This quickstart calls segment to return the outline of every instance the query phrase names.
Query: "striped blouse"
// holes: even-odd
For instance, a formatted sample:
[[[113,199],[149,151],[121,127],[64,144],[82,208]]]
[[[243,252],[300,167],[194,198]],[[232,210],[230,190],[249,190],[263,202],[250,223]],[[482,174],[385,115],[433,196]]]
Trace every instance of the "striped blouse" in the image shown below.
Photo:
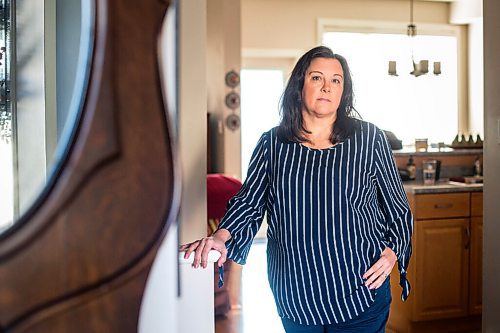
[[[262,135],[252,156],[247,177],[239,193],[230,200],[226,213],[219,226],[229,231],[232,237],[226,244],[229,258],[241,264],[245,263],[252,242],[266,213],[268,225],[267,237],[268,279],[276,302],[279,315],[302,324],[327,324],[344,322],[352,319],[370,307],[373,302],[376,291],[364,286],[362,276],[378,259],[384,249],[389,246],[397,255],[403,301],[408,297],[410,288],[406,275],[411,249],[411,237],[413,226],[413,219],[402,184],[389,145],[383,132],[374,125],[361,120],[355,133],[343,142],[327,149],[313,149],[298,143],[284,142],[276,136],[276,128]]]

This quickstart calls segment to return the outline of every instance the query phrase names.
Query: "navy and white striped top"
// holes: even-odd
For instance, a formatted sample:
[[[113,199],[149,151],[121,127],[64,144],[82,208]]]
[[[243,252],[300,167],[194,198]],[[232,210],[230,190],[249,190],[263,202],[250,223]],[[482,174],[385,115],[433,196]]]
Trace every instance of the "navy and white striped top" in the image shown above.
[[[327,324],[344,322],[357,316],[373,303],[376,291],[364,286],[362,275],[375,263],[387,245],[397,254],[403,301],[408,297],[409,289],[406,273],[411,250],[411,237],[413,226],[413,219],[402,184],[384,133],[374,125],[360,120],[359,126],[355,133],[345,141],[327,149],[313,149],[298,143],[284,142],[276,136],[276,128],[262,135],[253,154],[246,179],[239,193],[229,201],[227,212],[218,227],[229,230],[232,237],[227,243],[228,257],[241,264],[245,263],[251,245],[266,211],[268,224],[268,279],[276,301],[279,315],[302,324]]]

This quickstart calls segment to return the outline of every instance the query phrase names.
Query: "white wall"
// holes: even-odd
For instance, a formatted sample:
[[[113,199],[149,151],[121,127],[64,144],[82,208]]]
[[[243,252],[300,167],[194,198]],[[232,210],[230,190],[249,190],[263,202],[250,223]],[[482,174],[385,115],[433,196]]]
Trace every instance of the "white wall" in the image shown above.
[[[484,83],[483,42],[483,19],[479,18],[470,22],[468,32],[469,39],[468,62],[468,72],[469,124],[469,132],[474,135],[479,134],[484,139]]]
[[[482,0],[456,0],[451,3],[450,14],[450,22],[457,24],[467,24],[471,22],[482,18],[483,14]]]
[[[226,72],[233,70],[239,73],[241,68],[241,43],[240,0],[209,0],[207,11],[207,89],[208,93],[207,108],[211,115],[210,131],[211,135],[211,158],[212,166],[210,172],[217,173],[223,173],[241,179],[241,132],[240,128],[234,131],[230,130],[225,124],[226,117],[234,112],[237,116],[241,115],[240,108],[233,111],[225,105],[225,95],[233,89],[226,86],[225,81]],[[226,282],[230,292],[230,300],[232,305],[240,304],[240,296],[241,266],[234,266],[230,279]],[[240,94],[240,88],[236,87],[234,91]]]
[[[206,234],[206,188],[207,132],[206,122],[207,100],[207,83],[206,78],[207,74],[206,59],[207,42],[206,38],[207,12],[207,0],[190,0],[186,1],[179,1],[179,81],[178,85],[179,93],[179,125],[178,129],[179,141],[179,152],[181,164],[182,182],[182,199],[179,218],[180,228],[180,240],[182,244],[198,239]]]
[[[178,268],[177,225],[172,225],[170,229],[159,249],[149,275],[141,305],[138,327],[138,333],[166,332],[177,333],[179,325],[178,321],[179,317],[178,300],[177,296],[178,288]]]
[[[207,70],[208,94],[207,107],[212,117],[211,121],[212,165],[211,172],[223,173],[241,179],[241,158],[240,154],[241,138],[240,128],[232,132],[225,124],[226,117],[233,113],[240,116],[240,108],[233,111],[225,105],[225,97],[227,93],[233,90],[237,93],[241,93],[239,87],[232,89],[226,86],[224,80],[227,72],[233,70],[239,73],[241,66],[240,17],[240,0],[209,0],[208,4],[207,41]]]
[[[484,187],[484,212],[483,241],[483,332],[488,333],[500,332],[500,321],[498,317],[500,310],[500,245],[499,241],[500,233],[500,207],[497,202],[500,195],[500,99],[498,91],[500,84],[500,45],[497,40],[500,33],[500,2],[496,0],[484,0],[484,90],[485,122],[484,171],[485,182]]]
[[[470,135],[480,134],[484,139],[484,101],[483,97],[484,93],[483,80],[483,22],[482,18],[483,14],[482,0],[457,0],[451,4],[450,11],[450,22],[454,24],[468,24],[468,48],[467,52],[468,60],[467,78],[468,100],[468,117],[467,121]]]
[[[261,49],[297,49],[305,51],[316,45],[318,40],[316,28],[317,18],[330,18],[368,20],[377,20],[401,22],[403,31],[405,31],[410,18],[410,8],[408,0],[318,0],[311,1],[294,0],[241,0],[242,24],[241,38],[243,51],[250,48]],[[418,23],[433,23],[448,24],[449,6],[446,2],[426,2],[414,1],[414,20],[418,28]]]
[[[175,82],[174,68],[175,62],[171,47],[175,36],[169,34],[175,25],[171,20],[165,21],[166,27],[159,41],[160,67],[163,87],[169,111],[175,108],[175,98],[178,98],[178,113],[171,113],[171,124],[174,128],[173,135],[180,166],[180,174],[175,175],[176,179],[181,176],[182,197],[178,221],[179,225],[171,226],[158,252],[153,266],[149,275],[141,307],[138,331],[142,333],[159,332],[185,333],[196,332],[213,332],[213,288],[213,270],[193,270],[190,264],[180,265],[178,247],[180,234],[180,243],[186,243],[204,236],[206,232],[206,146],[206,109],[207,84],[206,77],[206,16],[207,0],[177,1],[178,37],[177,69],[179,82]],[[177,86],[177,96],[171,88]],[[199,292],[200,285],[204,292]],[[201,307],[207,311],[200,312]]]

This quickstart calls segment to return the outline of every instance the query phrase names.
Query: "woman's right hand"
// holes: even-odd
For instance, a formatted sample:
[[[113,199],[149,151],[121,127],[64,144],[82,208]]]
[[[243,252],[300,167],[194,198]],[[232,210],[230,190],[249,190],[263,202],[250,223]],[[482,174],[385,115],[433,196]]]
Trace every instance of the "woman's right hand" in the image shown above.
[[[193,267],[196,268],[200,267],[207,268],[207,263],[208,254],[212,249],[219,251],[221,255],[217,262],[219,268],[223,265],[227,258],[227,251],[225,243],[230,238],[230,234],[227,230],[223,229],[219,229],[217,232],[211,235],[187,244],[181,245],[179,249],[181,252],[185,250],[184,258],[186,259],[194,252],[194,256]]]

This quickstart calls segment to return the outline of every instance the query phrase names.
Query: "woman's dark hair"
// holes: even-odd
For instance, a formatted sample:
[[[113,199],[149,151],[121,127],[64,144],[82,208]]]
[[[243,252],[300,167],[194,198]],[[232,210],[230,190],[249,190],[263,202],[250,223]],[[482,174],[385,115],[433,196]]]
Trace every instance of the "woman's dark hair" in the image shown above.
[[[302,97],[302,93],[306,72],[314,58],[320,58],[337,59],[343,68],[344,82],[343,92],[337,112],[337,117],[331,132],[330,141],[334,144],[345,141],[355,130],[359,121],[354,117],[358,115],[353,106],[353,101],[354,97],[350,70],[346,60],[343,56],[333,53],[330,48],[323,46],[318,46],[308,51],[299,59],[292,72],[280,100],[280,112],[281,120],[277,130],[278,136],[282,139],[293,142],[310,142],[304,134],[309,132],[304,127],[302,113],[303,104]]]

